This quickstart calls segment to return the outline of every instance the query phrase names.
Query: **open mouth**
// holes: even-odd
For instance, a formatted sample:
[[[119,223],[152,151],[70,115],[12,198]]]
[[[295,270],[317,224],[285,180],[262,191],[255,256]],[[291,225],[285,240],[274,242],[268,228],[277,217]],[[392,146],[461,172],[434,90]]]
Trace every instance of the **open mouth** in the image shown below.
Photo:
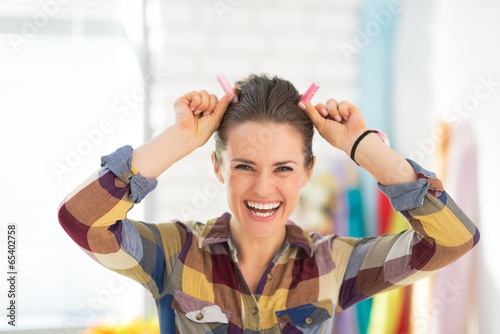
[[[283,202],[265,203],[267,204],[258,203],[250,201],[246,200],[248,201],[244,201],[246,206],[252,214],[258,217],[264,218],[272,216],[280,207],[282,203]]]

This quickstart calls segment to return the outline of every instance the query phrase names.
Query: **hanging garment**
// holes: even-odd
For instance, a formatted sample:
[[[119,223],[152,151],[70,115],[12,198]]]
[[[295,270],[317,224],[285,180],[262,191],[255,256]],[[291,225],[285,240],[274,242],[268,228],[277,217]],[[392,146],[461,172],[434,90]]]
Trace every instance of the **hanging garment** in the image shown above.
[[[415,308],[412,315],[413,333],[440,334],[445,333],[462,334],[469,333],[468,328],[478,326],[473,323],[477,317],[474,313],[476,302],[476,287],[474,283],[475,264],[477,260],[477,251],[474,250],[450,265],[446,267],[427,279],[427,297],[424,304],[420,303]],[[463,121],[453,125],[440,124],[440,131],[443,135],[439,148],[440,157],[437,158],[442,167],[437,170],[442,170],[444,174],[440,176],[448,192],[454,199],[457,205],[475,222],[479,223],[479,209],[477,183],[477,154],[474,133],[468,122]]]
[[[370,334],[388,333],[391,334],[404,334],[408,333],[409,313],[411,302],[411,292],[412,286],[406,287],[378,295],[373,298],[373,303],[368,332]],[[388,198],[382,192],[377,192],[378,212],[378,217],[377,222],[379,234],[392,233],[396,233],[407,229],[407,223],[401,215],[393,209]]]

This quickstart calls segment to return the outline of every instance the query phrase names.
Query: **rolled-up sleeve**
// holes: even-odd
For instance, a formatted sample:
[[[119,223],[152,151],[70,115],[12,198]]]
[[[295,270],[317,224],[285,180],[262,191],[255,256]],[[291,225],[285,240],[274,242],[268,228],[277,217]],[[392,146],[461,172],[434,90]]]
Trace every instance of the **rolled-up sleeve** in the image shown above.
[[[127,212],[157,186],[157,180],[144,177],[132,166],[132,146],[125,146],[101,158],[101,168],[73,190],[62,202],[58,211],[59,222],[68,235],[93,259],[104,266],[139,282],[157,298],[162,294],[166,281],[182,248],[182,241],[185,231],[181,225],[173,222],[158,224],[145,223],[127,218]]]
[[[418,280],[431,274],[460,258],[477,244],[480,236],[477,228],[444,190],[441,182],[434,173],[428,171],[412,160],[408,160],[417,175],[417,181],[407,183],[387,186],[378,184],[379,189],[388,197],[393,208],[401,214],[412,228],[396,234],[386,234],[379,237],[359,238],[350,238],[338,237],[332,253],[333,257],[348,256],[348,261],[338,258],[338,263],[345,263],[339,299],[340,311],[375,294],[411,284]]]

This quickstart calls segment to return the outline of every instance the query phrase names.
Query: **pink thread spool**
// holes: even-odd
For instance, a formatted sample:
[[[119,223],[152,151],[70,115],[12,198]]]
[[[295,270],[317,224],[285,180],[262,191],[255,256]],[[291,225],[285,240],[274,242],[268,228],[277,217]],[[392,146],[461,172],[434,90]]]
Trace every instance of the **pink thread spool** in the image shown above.
[[[313,82],[302,96],[300,100],[301,101],[305,101],[310,102],[312,98],[320,87],[320,83],[317,81],[313,81]]]
[[[221,73],[219,73],[216,77],[222,88],[226,94],[235,94],[233,87],[230,85],[226,77]],[[232,101],[230,102],[235,103],[236,103],[239,101],[237,96],[236,95]]]

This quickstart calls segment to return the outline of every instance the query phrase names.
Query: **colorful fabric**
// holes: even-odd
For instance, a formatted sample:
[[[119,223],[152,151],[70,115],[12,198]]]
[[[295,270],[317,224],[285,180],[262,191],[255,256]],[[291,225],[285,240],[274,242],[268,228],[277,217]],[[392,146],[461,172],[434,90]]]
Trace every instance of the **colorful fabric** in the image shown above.
[[[366,236],[365,229],[364,212],[362,200],[362,195],[360,189],[356,188],[352,188],[347,191],[347,195],[349,206],[349,219],[348,223],[349,227],[349,236],[357,238],[364,237]],[[370,320],[370,316],[372,305],[372,299],[367,299],[355,305],[355,309],[357,314],[357,325],[360,334],[367,334]]]
[[[254,293],[250,291],[239,268],[235,249],[229,234],[230,212],[204,223],[194,221],[182,222],[177,220],[158,224],[135,221],[127,218],[127,211],[157,185],[153,180],[144,178],[130,165],[132,148],[127,146],[108,156],[102,158],[102,168],[67,196],[59,208],[59,221],[66,232],[89,256],[106,267],[140,282],[156,299],[162,333],[331,333],[336,314],[353,305],[378,293],[410,284],[453,262],[471,249],[479,241],[479,232],[441,187],[439,180],[412,161],[419,180],[404,185],[378,186],[383,191],[390,196],[392,205],[401,209],[413,229],[396,234],[365,238],[340,237],[336,235],[322,236],[316,233],[308,233],[289,220],[286,224],[286,241],[282,250],[267,267]]]
[[[373,304],[368,333],[371,334],[387,333],[396,334],[404,334],[409,333],[408,325],[409,315],[409,310],[411,303],[411,286],[407,286],[400,289],[394,290],[387,293],[376,295],[373,299]],[[387,197],[382,192],[377,192],[379,206],[378,221],[381,233],[398,233],[407,229],[407,223],[400,214],[393,210]]]

